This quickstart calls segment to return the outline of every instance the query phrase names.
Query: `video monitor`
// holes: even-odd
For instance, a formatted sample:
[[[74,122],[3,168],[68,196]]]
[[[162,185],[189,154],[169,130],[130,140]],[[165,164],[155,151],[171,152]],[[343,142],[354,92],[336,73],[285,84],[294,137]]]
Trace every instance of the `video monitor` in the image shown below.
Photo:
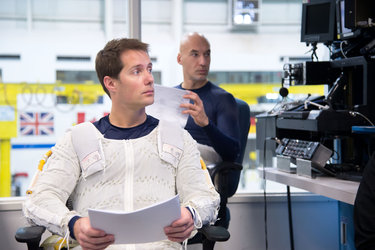
[[[336,11],[336,4],[335,0],[320,0],[315,2],[305,3],[302,6],[302,17],[301,38],[301,42],[312,43],[330,43],[334,41],[336,36],[336,19],[335,15]]]

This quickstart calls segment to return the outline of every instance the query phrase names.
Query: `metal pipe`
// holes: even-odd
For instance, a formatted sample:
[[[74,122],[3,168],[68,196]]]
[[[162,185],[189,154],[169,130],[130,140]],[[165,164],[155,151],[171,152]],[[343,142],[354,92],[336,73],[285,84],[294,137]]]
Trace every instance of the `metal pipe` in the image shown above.
[[[141,40],[141,0],[128,0],[128,16],[129,34],[129,38],[135,38]]]

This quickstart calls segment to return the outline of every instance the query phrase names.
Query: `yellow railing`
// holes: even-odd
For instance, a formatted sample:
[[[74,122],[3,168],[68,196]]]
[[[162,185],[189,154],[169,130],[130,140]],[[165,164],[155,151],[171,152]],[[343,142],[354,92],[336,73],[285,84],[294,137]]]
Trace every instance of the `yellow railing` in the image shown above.
[[[10,155],[11,146],[10,139],[17,136],[17,121],[18,117],[17,110],[17,97],[21,94],[28,94],[30,97],[37,96],[39,101],[43,100],[43,95],[52,94],[56,96],[60,96],[65,98],[68,104],[92,104],[96,102],[99,97],[105,95],[100,84],[89,83],[81,84],[73,84],[53,83],[49,84],[27,83],[0,83],[0,197],[10,196],[11,190]],[[262,83],[240,84],[229,84],[221,84],[220,86],[237,97],[245,101],[250,105],[254,105],[258,103],[258,98],[269,93],[278,93],[280,88],[281,84],[266,84]],[[291,94],[315,94],[324,95],[324,85],[315,85],[313,86],[292,86],[288,89]],[[255,126],[252,125],[250,133],[255,133]]]
[[[268,93],[278,93],[281,86],[281,84],[268,84],[262,83],[240,84],[235,84],[228,83],[224,84],[220,84],[220,87],[231,93],[236,97],[243,100],[249,104],[249,105],[253,105],[258,104],[258,97],[264,96]],[[298,85],[289,87],[289,94],[309,94],[324,95],[324,85]]]

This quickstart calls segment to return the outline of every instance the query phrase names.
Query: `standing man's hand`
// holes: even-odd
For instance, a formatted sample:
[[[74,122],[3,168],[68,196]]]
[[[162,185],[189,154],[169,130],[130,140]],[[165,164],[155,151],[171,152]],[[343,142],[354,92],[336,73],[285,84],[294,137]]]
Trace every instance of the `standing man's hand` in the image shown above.
[[[186,239],[189,238],[194,228],[194,222],[191,214],[187,208],[183,207],[181,209],[181,217],[173,222],[172,224],[164,228],[164,231],[166,235],[170,241],[178,242],[182,242]]]
[[[74,223],[74,234],[76,239],[81,246],[83,250],[99,250],[104,249],[110,245],[114,243],[114,236],[112,235],[106,234],[104,231],[92,228],[88,217],[83,217],[79,219]]]
[[[193,119],[196,124],[201,127],[207,126],[209,124],[209,120],[205,112],[203,103],[199,96],[195,93],[191,91],[187,91],[189,92],[183,96],[184,98],[189,99],[193,101],[193,103],[184,103],[180,105],[181,108],[185,108],[185,110],[181,112],[184,114],[189,114]]]

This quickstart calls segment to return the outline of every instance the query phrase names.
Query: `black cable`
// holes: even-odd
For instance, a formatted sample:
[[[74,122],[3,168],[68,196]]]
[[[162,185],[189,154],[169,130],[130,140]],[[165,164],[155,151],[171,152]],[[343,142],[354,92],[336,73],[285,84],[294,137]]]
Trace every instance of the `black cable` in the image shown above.
[[[264,206],[264,212],[265,230],[265,249],[267,250],[268,248],[268,239],[267,220],[267,209],[266,182],[266,174],[265,170],[266,160],[266,142],[272,140],[276,141],[278,143],[283,143],[276,137],[273,138],[269,137],[265,137],[264,143],[263,146],[263,185],[264,183],[263,188]],[[266,125],[265,132],[266,134],[267,128],[267,122]]]
[[[329,160],[331,163],[331,159],[334,160],[339,160],[340,159],[339,154],[335,149],[332,149],[333,153],[333,154],[330,160]],[[336,157],[333,156],[337,155],[336,156]]]
[[[266,174],[265,170],[266,158],[266,142],[270,140],[273,140],[279,144],[284,144],[281,140],[276,137],[272,138],[270,137],[266,137],[264,141],[263,150],[263,170],[264,188],[263,192],[264,196],[264,204],[265,202],[264,210],[265,218],[264,216],[265,222],[265,232],[266,250],[268,249],[268,245],[267,226],[267,210],[266,189]],[[289,228],[290,240],[291,250],[294,250],[294,234],[293,227],[292,214],[291,203],[290,188],[288,184],[287,187],[287,196],[288,214]]]
[[[266,175],[265,171],[266,159],[266,142],[272,138],[265,138],[263,146],[263,189],[264,207],[264,212],[265,230],[265,249],[267,250],[268,248],[268,240],[267,223],[267,207],[266,188]]]
[[[293,226],[292,215],[291,204],[290,187],[291,186],[287,185],[287,196],[288,210],[289,228],[290,240],[291,250],[294,250],[294,237]]]

